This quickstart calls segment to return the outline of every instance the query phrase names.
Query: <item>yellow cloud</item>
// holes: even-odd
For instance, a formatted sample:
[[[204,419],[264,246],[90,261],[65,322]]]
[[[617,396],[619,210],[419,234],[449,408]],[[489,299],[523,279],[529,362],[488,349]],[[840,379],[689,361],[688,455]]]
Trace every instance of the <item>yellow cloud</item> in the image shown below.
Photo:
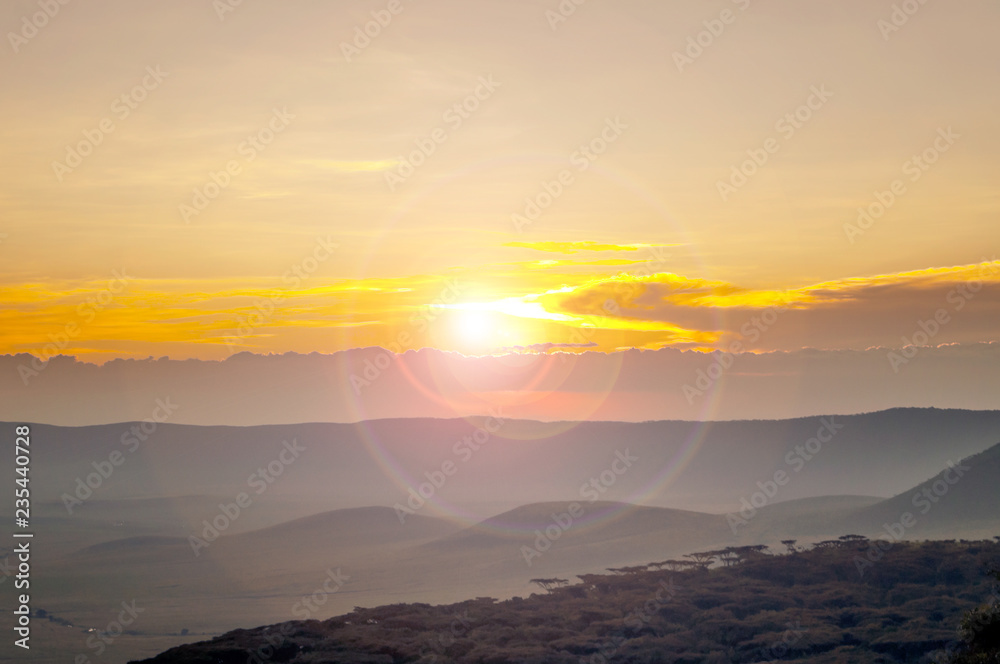
[[[509,298],[493,302],[472,302],[453,304],[444,304],[436,305],[436,308],[457,310],[500,313],[522,318],[568,322],[575,320],[574,316],[547,311],[541,304],[534,300],[534,296],[529,296],[522,298]]]
[[[968,282],[976,280],[994,282],[1000,282],[1000,260],[985,260],[979,263],[956,266],[933,268],[878,275],[870,277],[853,278],[823,282],[806,288],[810,291],[824,293],[833,300],[837,294],[846,294],[872,287],[902,284],[929,287],[946,283]]]
[[[542,293],[488,302],[470,302],[439,306],[443,309],[448,309],[506,314],[520,318],[557,322],[569,328],[642,333],[659,333],[665,335],[670,343],[713,343],[718,340],[719,334],[713,331],[704,331],[687,329],[662,320],[643,320],[603,314],[584,314],[555,311],[545,306],[544,301],[557,302],[558,296],[573,293],[576,289],[572,285]],[[660,340],[659,345],[667,342]]]
[[[466,313],[484,313],[505,325],[516,344],[568,343],[585,331],[598,345],[593,350],[609,351],[624,346],[651,348],[667,345],[708,348],[726,333],[712,328],[711,309],[762,309],[777,305],[800,309],[857,303],[869,307],[881,297],[899,297],[898,288],[918,297],[929,289],[976,280],[1000,282],[1000,261],[834,280],[799,287],[750,289],[727,282],[663,272],[648,275],[580,273],[571,269],[583,264],[559,259],[537,269],[525,269],[538,263],[498,264],[401,277],[323,280],[317,278],[296,289],[284,288],[281,279],[133,279],[110,299],[94,299],[109,285],[106,279],[8,284],[0,292],[8,306],[0,311],[0,352],[36,352],[55,343],[64,354],[103,353],[114,357],[111,347],[130,348],[127,354],[160,354],[206,356],[201,349],[226,344],[226,337],[240,336],[239,346],[249,347],[253,339],[270,351],[294,350],[308,337],[323,353],[360,345],[386,345],[405,332],[412,338],[407,347],[433,346],[450,349],[451,327]]]
[[[927,269],[863,277],[840,279],[789,289],[747,289],[725,281],[700,279],[666,272],[643,276],[636,276],[625,273],[593,279],[563,293],[567,302],[584,309],[602,305],[610,298],[622,306],[632,305],[639,309],[654,309],[660,304],[671,304],[677,306],[707,308],[737,308],[764,309],[770,307],[801,307],[848,300],[871,288],[905,284],[911,288],[928,287],[942,284],[976,280],[1000,282],[1000,261],[985,261],[977,264]],[[635,305],[636,299],[644,295],[648,297],[642,306]]]

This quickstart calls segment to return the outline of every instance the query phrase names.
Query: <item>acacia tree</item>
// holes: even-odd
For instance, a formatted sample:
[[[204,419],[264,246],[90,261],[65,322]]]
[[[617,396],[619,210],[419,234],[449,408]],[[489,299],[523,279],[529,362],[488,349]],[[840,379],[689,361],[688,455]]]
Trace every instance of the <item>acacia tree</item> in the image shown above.
[[[842,535],[838,538],[845,548],[854,545],[867,544],[869,540],[864,536],[854,534]]]
[[[744,561],[753,558],[759,558],[763,556],[769,555],[767,552],[769,548],[767,545],[745,545],[747,546],[733,547],[735,551],[741,555]]]
[[[732,567],[741,561],[742,557],[738,549],[734,547],[728,547],[722,550],[714,552],[719,561],[726,567]]]
[[[537,579],[532,579],[528,582],[536,584],[548,592],[550,592],[555,588],[567,585],[569,581],[565,579],[553,578],[535,578]]]
[[[620,572],[624,574],[638,574],[647,571],[648,567],[647,565],[637,565],[635,566],[628,566],[619,568]]]
[[[651,564],[650,566],[655,566],[659,569],[665,568],[669,571],[673,571],[677,572],[700,567],[702,565],[692,560],[679,560],[672,559]]]
[[[692,559],[696,564],[708,566],[717,556],[719,552],[711,551],[709,552],[699,552],[685,555],[684,557]]]

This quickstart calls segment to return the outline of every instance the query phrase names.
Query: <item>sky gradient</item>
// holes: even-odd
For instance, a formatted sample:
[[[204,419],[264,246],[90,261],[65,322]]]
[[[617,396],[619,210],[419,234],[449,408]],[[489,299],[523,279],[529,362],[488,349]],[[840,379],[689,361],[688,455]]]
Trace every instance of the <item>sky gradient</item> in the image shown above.
[[[3,159],[0,163],[0,353],[69,354],[99,364],[115,358],[223,359],[237,353],[334,352],[377,345],[399,352],[426,347],[470,355],[646,349],[769,351],[844,350],[999,341],[1000,139],[996,2],[928,3],[895,26],[892,2],[589,2],[561,17],[558,2],[243,2],[237,7],[205,1],[68,3],[32,32],[38,3],[16,0],[0,9],[6,52],[0,60]],[[920,344],[921,323],[937,317],[937,331]]]

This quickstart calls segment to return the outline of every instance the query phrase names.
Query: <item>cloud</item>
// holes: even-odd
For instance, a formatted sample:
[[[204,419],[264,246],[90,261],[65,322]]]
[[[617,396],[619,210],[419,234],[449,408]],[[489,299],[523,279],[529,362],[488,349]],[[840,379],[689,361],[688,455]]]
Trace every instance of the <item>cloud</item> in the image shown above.
[[[905,335],[912,334],[920,322],[938,316],[948,319],[935,343],[988,341],[997,339],[996,318],[1000,313],[1000,261],[991,260],[976,264],[926,269],[829,281],[791,289],[747,289],[728,282],[661,273],[640,277],[624,274],[595,279],[575,287],[550,291],[536,297],[547,311],[589,317],[593,323],[619,329],[648,330],[663,322],[691,331],[688,337],[707,343],[711,333],[720,344],[751,336],[757,348],[789,350],[813,345],[829,348],[863,348],[875,345],[899,345]],[[766,335],[756,320],[768,310],[781,311],[780,324],[769,323]]]
[[[762,419],[865,412],[900,406],[979,409],[1000,409],[1000,343],[950,345],[920,350],[899,373],[891,371],[886,348],[829,351],[813,349],[735,354],[732,363],[698,400],[686,400],[683,389],[709,371],[717,356],[674,349],[544,354],[546,350],[570,349],[571,345],[550,341],[533,353],[472,357],[430,349],[393,355],[375,346],[332,353],[237,354],[224,361],[149,359],[114,360],[98,366],[96,359],[56,356],[45,366],[27,354],[0,356],[0,421],[26,421],[78,425],[140,420],[148,415],[149,404],[166,394],[179,405],[177,423],[250,425],[408,417],[461,417],[485,413],[500,404],[506,417],[548,420]],[[375,364],[386,367],[362,389],[352,389],[351,376],[363,376]],[[26,390],[20,375],[23,367],[39,371]],[[129,399],[120,398],[123,384],[129,387]]]
[[[238,337],[262,351],[313,350],[328,352],[365,345],[388,345],[406,334],[405,348],[431,346],[463,350],[452,344],[458,314],[489,313],[509,334],[496,336],[497,348],[543,348],[546,342],[589,345],[606,352],[625,347],[656,349],[665,346],[706,349],[741,340],[754,350],[795,349],[809,346],[858,349],[898,345],[942,309],[948,320],[931,341],[935,344],[999,340],[995,321],[1000,319],[1000,260],[982,263],[840,279],[790,288],[747,288],[728,281],[689,276],[669,272],[600,274],[559,269],[563,261],[547,270],[525,270],[522,265],[492,264],[445,273],[359,279],[333,279],[314,276],[292,289],[280,277],[244,279],[131,279],[126,288],[105,303],[87,303],[109,285],[106,279],[22,283],[0,292],[11,305],[0,312],[0,352],[41,351],[54,336],[69,335],[60,352],[112,354],[108,348],[132,348],[132,355],[169,354],[173,357],[219,357],[231,346],[227,338]],[[781,310],[780,320],[765,325],[755,321],[771,309]]]

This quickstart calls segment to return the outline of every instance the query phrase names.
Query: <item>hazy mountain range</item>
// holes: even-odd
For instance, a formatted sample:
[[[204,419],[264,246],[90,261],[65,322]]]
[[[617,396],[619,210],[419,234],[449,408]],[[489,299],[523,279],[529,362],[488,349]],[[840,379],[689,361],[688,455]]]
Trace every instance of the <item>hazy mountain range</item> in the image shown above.
[[[34,505],[46,515],[67,516],[66,502],[75,516],[129,520],[131,505],[142,514],[147,501],[173,499],[158,508],[158,519],[174,514],[177,526],[200,522],[219,500],[247,491],[256,501],[245,520],[257,526],[278,522],[298,505],[300,515],[347,507],[419,505],[410,492],[434,493],[421,514],[464,516],[467,523],[528,503],[564,500],[612,500],[715,512],[733,510],[781,471],[789,477],[766,502],[835,495],[892,496],[941,471],[948,463],[982,451],[1000,440],[1000,411],[898,409],[861,415],[801,418],[781,421],[687,422],[536,422],[498,418],[381,420],[356,424],[305,424],[246,427],[205,427],[171,424],[128,423],[74,428],[34,425]],[[109,471],[109,457],[123,457],[107,478],[91,476],[92,496],[74,505],[91,487],[80,487],[93,473]],[[620,474],[613,472],[619,454],[636,459]],[[273,478],[266,466],[275,463],[281,474]],[[285,449],[294,440],[298,457]]]
[[[314,424],[250,427],[202,427],[162,423],[135,446],[131,423],[75,428],[33,425],[37,588],[34,606],[75,627],[42,622],[62,654],[90,652],[82,627],[100,629],[131,599],[145,610],[133,633],[121,638],[107,661],[120,661],[232,629],[303,617],[304,600],[335,575],[343,586],[307,613],[324,618],[360,606],[402,602],[446,602],[481,596],[507,597],[530,593],[529,578],[573,575],[679,557],[692,552],[760,542],[781,551],[783,538],[809,543],[853,533],[886,539],[977,538],[1000,534],[1000,412],[900,409],[870,414],[750,422],[549,423],[488,420],[383,420],[356,425]],[[426,506],[408,502],[410,487],[431,496]],[[495,428],[475,451],[465,442]],[[87,498],[76,480],[97,486]]]

